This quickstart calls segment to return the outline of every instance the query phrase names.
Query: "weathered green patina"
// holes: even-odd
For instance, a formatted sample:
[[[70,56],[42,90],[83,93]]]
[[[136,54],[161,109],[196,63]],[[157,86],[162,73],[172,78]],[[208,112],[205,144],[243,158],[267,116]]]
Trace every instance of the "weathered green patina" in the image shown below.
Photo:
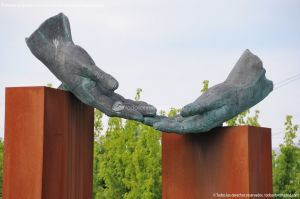
[[[85,50],[73,42],[68,18],[61,13],[48,19],[28,38],[26,38],[26,42],[31,51],[62,83],[60,88],[71,92],[81,101],[100,110],[109,116],[115,116],[139,121],[165,132],[186,133],[196,133],[205,132],[220,125],[224,122],[253,106],[265,98],[273,90],[273,83],[264,76],[266,72],[260,59],[248,50],[244,52],[225,81],[210,88],[197,99],[193,102],[183,107],[181,112],[178,116],[171,118],[156,115],[156,108],[144,102],[127,99],[114,92],[118,87],[118,81],[109,74],[98,68],[93,60]]]

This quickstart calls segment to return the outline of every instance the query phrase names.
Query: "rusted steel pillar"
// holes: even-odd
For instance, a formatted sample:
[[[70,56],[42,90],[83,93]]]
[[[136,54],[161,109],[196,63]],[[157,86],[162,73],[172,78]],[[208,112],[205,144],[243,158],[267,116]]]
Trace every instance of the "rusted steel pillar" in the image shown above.
[[[224,127],[218,128],[206,133],[181,135],[163,133],[162,140],[162,191],[163,199],[196,199],[225,198],[255,198],[253,194],[262,194],[262,198],[270,198],[263,195],[272,193],[272,167],[271,144],[271,129],[245,126],[239,127]],[[234,194],[242,194],[240,195],[232,195]]]
[[[20,87],[16,88],[6,88],[5,133],[3,199],[92,199],[93,149],[93,108],[86,105],[77,100],[72,94],[60,90],[43,87]]]

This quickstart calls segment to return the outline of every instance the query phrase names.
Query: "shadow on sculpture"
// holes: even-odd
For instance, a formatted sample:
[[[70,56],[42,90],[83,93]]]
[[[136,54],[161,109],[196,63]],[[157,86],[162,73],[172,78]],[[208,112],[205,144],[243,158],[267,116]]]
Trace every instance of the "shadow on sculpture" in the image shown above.
[[[224,122],[258,103],[266,97],[273,89],[273,83],[264,76],[266,72],[260,59],[248,50],[244,52],[225,81],[212,87],[193,102],[183,107],[180,114],[172,118],[156,115],[156,108],[144,102],[127,99],[114,92],[118,87],[118,81],[109,74],[98,68],[93,60],[85,50],[73,42],[68,18],[61,13],[48,19],[28,38],[26,38],[26,42],[31,51],[62,83],[60,88],[71,92],[81,101],[100,110],[109,116],[113,116],[140,121],[147,125],[152,126],[156,129],[166,132],[185,133],[194,133],[205,132],[220,125]]]

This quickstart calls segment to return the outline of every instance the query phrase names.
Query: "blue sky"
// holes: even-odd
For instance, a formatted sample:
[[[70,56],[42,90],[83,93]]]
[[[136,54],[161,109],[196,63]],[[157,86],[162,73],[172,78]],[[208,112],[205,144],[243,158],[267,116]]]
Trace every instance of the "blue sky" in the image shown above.
[[[51,82],[58,87],[59,81],[30,52],[25,43],[24,38],[30,35],[45,19],[62,11],[69,17],[74,42],[87,50],[98,66],[118,79],[121,87],[116,91],[128,98],[134,98],[136,88],[143,88],[142,99],[151,103],[159,109],[167,109],[171,107],[179,108],[195,99],[199,94],[204,79],[210,80],[210,86],[219,83],[224,80],[243,51],[248,48],[262,59],[267,72],[267,77],[275,83],[300,73],[300,1],[261,1],[257,0],[247,1],[198,1],[194,0],[176,1],[155,0],[149,1],[127,0],[117,1],[42,1],[14,1],[0,0],[0,54],[1,58],[0,75],[0,136],[3,137],[4,125],[4,88],[10,86],[21,86],[44,85]],[[262,126],[270,127],[276,135],[273,136],[273,146],[277,146],[282,140],[283,122],[287,114],[294,115],[294,123],[300,123],[299,97],[300,79],[276,90],[263,101],[253,108],[261,110],[260,119]]]

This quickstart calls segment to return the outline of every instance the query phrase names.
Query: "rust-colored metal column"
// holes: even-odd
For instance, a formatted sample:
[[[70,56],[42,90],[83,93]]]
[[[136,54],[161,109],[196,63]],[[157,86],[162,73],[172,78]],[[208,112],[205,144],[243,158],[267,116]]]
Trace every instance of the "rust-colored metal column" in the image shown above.
[[[86,105],[77,100],[72,94],[60,90],[43,87],[20,87],[16,88],[6,88],[5,133],[3,199],[92,199],[93,147],[93,108]]]
[[[218,128],[206,133],[180,135],[163,133],[162,140],[162,191],[163,199],[207,199],[220,197],[227,198],[257,198],[253,194],[260,194],[261,198],[268,198],[264,194],[272,193],[272,168],[271,145],[271,130],[267,128],[263,128],[243,126],[241,127],[224,127]]]

